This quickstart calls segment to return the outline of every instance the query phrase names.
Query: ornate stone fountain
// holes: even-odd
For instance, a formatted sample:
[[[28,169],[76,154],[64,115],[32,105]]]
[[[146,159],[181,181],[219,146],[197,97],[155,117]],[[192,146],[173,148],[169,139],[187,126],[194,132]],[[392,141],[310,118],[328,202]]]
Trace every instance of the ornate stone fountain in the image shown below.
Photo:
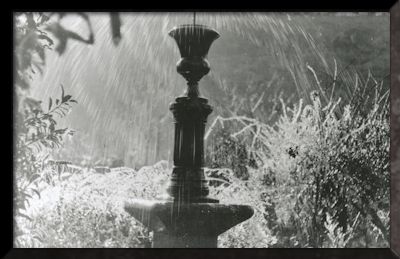
[[[185,96],[179,97],[170,105],[175,121],[174,166],[167,191],[167,198],[153,201],[127,201],[124,209],[153,232],[153,247],[178,248],[217,248],[217,236],[234,226],[250,218],[253,214],[253,210],[250,206],[242,205],[220,204],[219,201],[208,196],[209,190],[204,174],[204,135],[207,118],[212,111],[207,99],[200,97],[198,86],[199,80],[210,71],[210,66],[206,58],[212,42],[218,38],[219,34],[214,30],[205,26],[192,24],[194,25],[181,25],[171,30],[169,34],[177,43],[181,56],[177,64],[177,71],[186,79],[188,87]]]

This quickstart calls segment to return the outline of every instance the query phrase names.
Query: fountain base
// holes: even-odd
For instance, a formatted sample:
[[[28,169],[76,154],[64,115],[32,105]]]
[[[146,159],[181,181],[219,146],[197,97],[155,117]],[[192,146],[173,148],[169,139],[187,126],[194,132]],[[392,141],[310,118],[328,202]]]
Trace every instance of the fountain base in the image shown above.
[[[153,248],[216,248],[218,236],[232,227],[246,220],[252,216],[254,212],[250,206],[244,205],[236,205],[213,203],[180,203],[168,201],[155,201],[133,200],[125,203],[124,207],[126,211],[154,233],[152,245]]]

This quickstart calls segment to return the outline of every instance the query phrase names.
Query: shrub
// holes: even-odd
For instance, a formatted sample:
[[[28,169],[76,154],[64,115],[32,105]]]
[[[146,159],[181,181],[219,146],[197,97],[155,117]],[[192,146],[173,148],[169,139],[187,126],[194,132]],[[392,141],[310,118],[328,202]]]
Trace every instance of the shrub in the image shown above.
[[[93,170],[84,170],[79,174],[74,174],[62,181],[57,182],[54,186],[50,186],[41,192],[41,198],[35,198],[28,210],[28,214],[32,217],[32,221],[21,219],[19,221],[20,226],[28,231],[39,233],[40,242],[33,241],[31,235],[25,236],[21,246],[36,247],[146,247],[150,246],[151,237],[149,233],[143,226],[123,210],[123,203],[131,198],[155,199],[163,188],[168,178],[169,171],[166,162],[162,161],[153,166],[140,168],[139,172],[129,168],[113,168],[110,173],[102,174],[97,173]],[[63,174],[69,174],[66,170]]]
[[[14,155],[14,174],[15,180],[14,203],[15,217],[23,217],[29,220],[32,220],[26,213],[26,208],[30,205],[30,201],[34,195],[40,196],[39,184],[43,181],[50,182],[53,178],[48,176],[48,171],[44,170],[47,161],[53,149],[61,146],[66,135],[72,135],[74,131],[67,128],[56,129],[57,123],[54,117],[57,115],[61,117],[65,116],[71,106],[71,103],[77,102],[68,95],[64,95],[64,89],[62,88],[61,99],[56,100],[54,106],[50,97],[48,112],[42,111],[41,102],[27,97],[21,101],[24,108],[23,116],[19,116],[20,121],[17,121],[16,138],[16,151]],[[15,233],[15,241],[18,246],[19,239],[18,237],[25,234],[21,229],[16,228]]]
[[[257,223],[260,228],[267,227],[272,236],[276,237],[277,242],[269,245],[276,247],[290,247],[359,246],[365,243],[365,239],[370,239],[368,246],[388,246],[388,229],[387,218],[381,217],[389,212],[389,127],[387,115],[388,105],[384,98],[388,93],[381,95],[368,112],[357,112],[356,105],[348,104],[341,110],[339,105],[340,99],[323,106],[317,94],[312,92],[312,103],[304,106],[302,100],[292,108],[287,107],[282,100],[282,114],[277,122],[272,126],[264,124],[255,119],[238,116],[230,118],[216,118],[223,123],[231,123],[235,129],[235,123],[242,125],[243,129],[231,135],[247,140],[247,148],[256,158],[258,169],[253,170],[247,183],[251,188],[233,187],[232,183],[225,191],[234,188],[244,197],[237,196],[232,200],[251,203],[259,213],[264,214],[267,224]],[[224,174],[227,182],[237,182],[232,180],[232,174]],[[251,240],[256,233],[249,233],[245,240]],[[331,241],[334,234],[342,241]],[[258,193],[263,193],[265,197],[256,197]],[[245,199],[249,194],[253,199]],[[364,235],[358,235],[362,232],[368,233]],[[377,232],[371,233],[372,228]],[[350,219],[357,219],[355,223]],[[376,237],[374,242],[372,236]],[[233,191],[229,195],[233,196]]]

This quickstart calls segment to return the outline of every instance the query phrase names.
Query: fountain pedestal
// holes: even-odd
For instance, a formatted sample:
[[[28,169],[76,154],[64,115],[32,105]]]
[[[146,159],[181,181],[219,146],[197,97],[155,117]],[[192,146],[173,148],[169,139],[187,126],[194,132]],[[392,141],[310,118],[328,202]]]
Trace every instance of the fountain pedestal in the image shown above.
[[[176,40],[182,57],[177,66],[177,71],[187,80],[188,88],[185,96],[176,98],[175,102],[170,107],[175,119],[174,166],[167,191],[168,197],[157,201],[146,201],[134,200],[125,202],[125,210],[153,232],[153,247],[177,248],[217,248],[217,236],[253,215],[253,210],[250,206],[240,205],[219,204],[219,201],[208,196],[209,190],[204,174],[204,139],[205,127],[208,115],[213,111],[206,98],[199,97],[198,81],[211,70],[206,59],[207,54],[211,44],[219,35],[216,31],[200,25],[183,25],[172,30],[169,35]]]

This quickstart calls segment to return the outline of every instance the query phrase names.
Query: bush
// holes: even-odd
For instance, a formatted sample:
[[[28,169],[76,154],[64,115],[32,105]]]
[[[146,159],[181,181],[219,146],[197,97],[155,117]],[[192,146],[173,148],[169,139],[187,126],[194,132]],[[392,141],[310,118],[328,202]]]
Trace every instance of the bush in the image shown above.
[[[61,99],[57,99],[53,107],[52,99],[50,98],[48,110],[46,113],[41,106],[41,102],[27,97],[20,101],[23,108],[23,113],[17,113],[18,119],[16,126],[16,152],[14,155],[14,174],[15,178],[14,193],[14,203],[15,217],[23,217],[28,220],[32,220],[26,213],[27,208],[30,204],[30,200],[36,195],[40,198],[40,192],[39,185],[43,180],[48,182],[53,179],[46,173],[45,166],[50,155],[53,150],[61,146],[65,136],[73,134],[73,130],[66,128],[57,129],[56,115],[62,117],[66,115],[70,108],[72,103],[77,102],[68,95],[64,95],[64,89],[62,88]],[[23,231],[17,228],[15,231],[15,240],[17,246],[18,244],[20,235],[24,235]],[[32,235],[37,238],[37,235]]]
[[[138,171],[128,168],[113,168],[110,173],[102,174],[97,173],[93,170],[84,170],[80,173],[74,174],[67,178],[63,176],[71,173],[66,170],[61,177],[65,180],[56,182],[55,186],[49,186],[41,192],[41,198],[36,198],[32,201],[27,213],[33,220],[19,219],[19,226],[32,233],[39,233],[40,242],[32,240],[32,235],[26,235],[20,242],[20,247],[146,247],[150,246],[151,237],[147,230],[124,210],[122,205],[126,200],[134,198],[155,199],[165,184],[168,178],[168,169],[164,161],[150,167],[143,167]]]
[[[15,94],[14,107],[15,113],[14,134],[15,138],[14,169],[14,240],[16,246],[21,246],[24,238],[29,235],[39,241],[40,237],[34,232],[28,233],[19,227],[17,221],[22,219],[33,220],[26,213],[31,201],[36,194],[40,198],[39,184],[48,178],[43,169],[52,150],[61,146],[66,135],[72,135],[73,131],[67,128],[56,128],[57,125],[56,116],[63,117],[68,113],[72,103],[77,103],[70,95],[65,95],[63,86],[61,86],[61,98],[54,101],[50,97],[47,111],[43,110],[41,101],[29,97],[30,81],[38,71],[42,74],[45,61],[45,50],[50,49],[53,44],[52,40],[42,29],[50,18],[42,14],[25,13],[14,15],[15,33],[15,47],[13,52],[15,64]]]
[[[252,219],[259,229],[268,229],[267,241],[275,238],[276,242],[267,244],[273,247],[334,247],[338,246],[355,247],[363,246],[376,247],[387,247],[389,228],[388,222],[389,204],[389,143],[388,104],[381,98],[367,111],[356,113],[355,105],[347,104],[342,111],[339,105],[340,99],[323,107],[317,93],[312,93],[312,103],[304,106],[302,100],[292,108],[287,107],[282,100],[282,114],[276,125],[270,126],[262,123],[255,119],[243,117],[216,118],[223,123],[230,123],[233,129],[238,124],[245,129],[231,134],[247,141],[247,149],[256,157],[258,169],[253,169],[247,182],[243,181],[233,180],[233,174],[223,174],[226,182],[230,182],[229,187],[219,191],[219,197],[225,192],[229,193],[228,197],[235,197],[229,201],[243,202],[252,204],[256,211],[264,215],[265,222]],[[240,233],[246,236],[238,238],[235,234],[235,239],[257,244],[260,233],[248,232]],[[339,241],[332,240],[334,234]],[[261,215],[254,218],[262,219]],[[234,195],[235,191],[241,195]]]

